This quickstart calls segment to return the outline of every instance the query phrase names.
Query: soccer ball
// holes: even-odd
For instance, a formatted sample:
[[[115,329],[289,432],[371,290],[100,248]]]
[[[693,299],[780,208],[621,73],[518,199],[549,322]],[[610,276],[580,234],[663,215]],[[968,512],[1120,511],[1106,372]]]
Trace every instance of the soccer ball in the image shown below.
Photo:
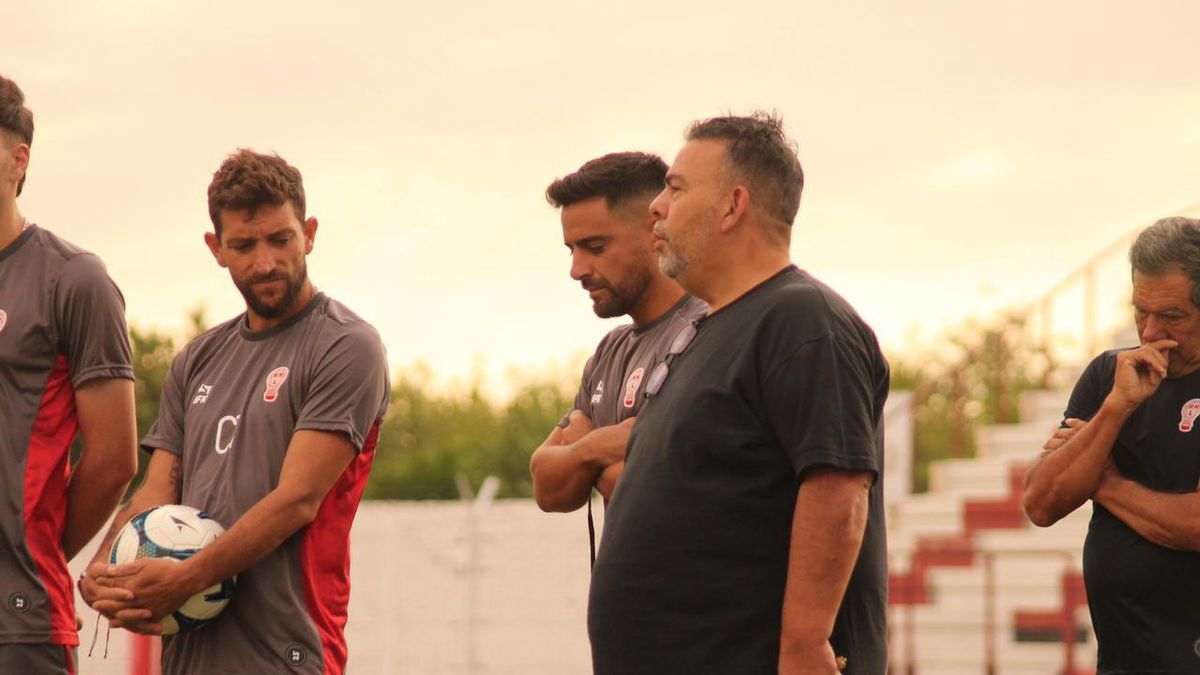
[[[109,556],[110,562],[115,564],[131,562],[140,558],[166,558],[178,561],[186,560],[224,533],[225,529],[205,512],[186,505],[168,504],[149,509],[136,515],[123,527],[113,545]],[[161,620],[164,636],[194,629],[211,620],[225,608],[237,583],[235,577],[214,585],[190,598],[180,608]]]

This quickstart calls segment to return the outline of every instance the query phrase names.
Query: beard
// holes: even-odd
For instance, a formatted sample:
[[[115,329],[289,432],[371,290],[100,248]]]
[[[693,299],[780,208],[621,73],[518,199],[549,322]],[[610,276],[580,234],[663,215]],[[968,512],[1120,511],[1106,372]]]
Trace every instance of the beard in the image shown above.
[[[267,319],[274,319],[286,313],[292,309],[307,279],[306,262],[302,259],[295,275],[289,277],[282,273],[276,273],[241,281],[235,280],[235,285],[245,300],[247,307],[260,317]],[[254,284],[274,280],[282,280],[286,282],[284,292],[278,299],[271,301],[261,297],[255,292]]]
[[[622,316],[630,313],[640,300],[652,281],[652,270],[640,268],[633,271],[619,284],[602,283],[598,284],[584,284],[584,288],[589,291],[601,289],[608,289],[607,297],[601,296],[593,301],[593,310],[598,318],[612,318]]]
[[[676,280],[685,273],[690,264],[689,260],[667,244],[664,251],[659,254],[658,264],[661,272],[666,276]]]

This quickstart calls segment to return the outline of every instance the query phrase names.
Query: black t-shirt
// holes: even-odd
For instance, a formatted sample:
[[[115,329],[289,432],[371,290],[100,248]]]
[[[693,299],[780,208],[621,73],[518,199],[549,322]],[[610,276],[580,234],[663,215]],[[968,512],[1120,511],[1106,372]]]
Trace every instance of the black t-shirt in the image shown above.
[[[691,346],[670,364],[670,373],[658,394],[646,403],[631,436],[625,470],[607,510],[603,543],[593,572],[588,619],[596,675],[776,673],[792,520],[798,488],[806,470],[819,464],[882,474],[882,411],[888,388],[888,370],[872,331],[840,296],[802,271],[789,267],[703,321]],[[881,480],[872,488],[864,543],[836,622],[832,643],[837,654],[848,656],[848,674],[875,675],[886,672],[886,545]]]
[[[1084,546],[1083,567],[1092,621],[1098,639],[1098,675],[1145,673],[1200,673],[1200,554],[1170,550],[1142,537],[1104,507],[1093,502],[1093,513]],[[1200,372],[1180,378],[1163,380],[1156,392],[1135,411],[1116,438],[1112,451],[1113,462],[1123,476],[1156,491],[1171,493],[1196,492],[1200,472],[1200,425],[1194,415],[1200,408]],[[1112,386],[1118,349],[1098,355],[1082,374],[1071,396],[1065,416],[1088,420],[1097,412]]]

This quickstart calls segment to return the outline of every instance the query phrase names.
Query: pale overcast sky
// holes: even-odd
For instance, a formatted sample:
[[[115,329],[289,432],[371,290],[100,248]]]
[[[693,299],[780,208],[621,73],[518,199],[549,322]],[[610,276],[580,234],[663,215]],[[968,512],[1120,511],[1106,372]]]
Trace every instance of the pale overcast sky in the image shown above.
[[[793,240],[793,259],[850,298],[892,352],[915,348],[958,320],[1033,299],[1098,250],[1142,223],[1200,202],[1200,2],[879,2],[437,3],[115,0],[106,3],[10,2],[0,14],[0,71],[21,84],[38,120],[31,173],[20,207],[29,218],[102,256],[125,295],[132,324],[181,331],[187,309],[204,301],[214,322],[242,310],[240,297],[204,247],[205,187],[223,157],[239,145],[278,152],[304,172],[310,212],[322,223],[309,267],[314,282],[378,326],[397,370],[422,359],[443,379],[463,376],[483,361],[494,391],[505,391],[507,372],[572,362],[615,323],[595,319],[586,295],[570,278],[557,215],[542,199],[545,184],[604,151],[642,149],[673,157],[687,121],[728,111],[778,110],[798,144],[808,179]]]

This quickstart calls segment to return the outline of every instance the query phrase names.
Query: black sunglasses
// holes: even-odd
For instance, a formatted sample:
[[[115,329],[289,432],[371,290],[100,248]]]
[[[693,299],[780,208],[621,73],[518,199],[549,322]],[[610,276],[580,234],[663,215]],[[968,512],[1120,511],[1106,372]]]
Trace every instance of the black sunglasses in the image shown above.
[[[648,379],[644,391],[647,398],[654,396],[660,391],[670,372],[670,364],[688,348],[698,334],[698,321],[692,321],[683,327],[672,342],[664,360],[655,367]]]

